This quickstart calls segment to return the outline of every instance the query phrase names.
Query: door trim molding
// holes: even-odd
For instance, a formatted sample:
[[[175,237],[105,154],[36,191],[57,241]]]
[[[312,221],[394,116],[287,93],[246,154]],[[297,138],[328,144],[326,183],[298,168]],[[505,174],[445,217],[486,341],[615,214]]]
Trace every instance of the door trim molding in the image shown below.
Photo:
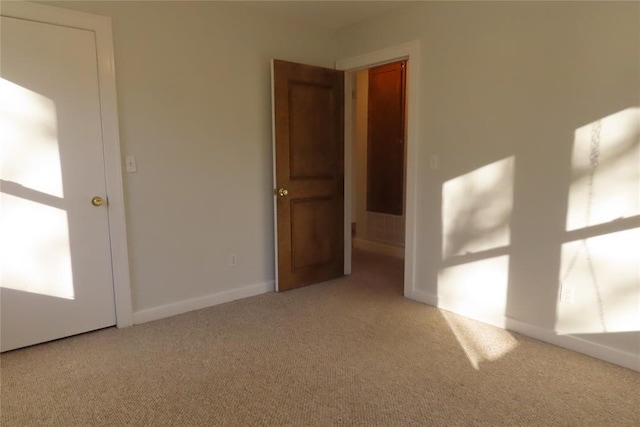
[[[133,325],[133,319],[124,200],[117,107],[112,27],[110,18],[71,10],[24,2],[3,2],[1,12],[2,16],[70,27],[91,31],[95,34],[96,44],[102,130],[105,166],[105,177],[109,208],[109,231],[117,327],[121,328]]]
[[[404,59],[409,60],[407,82],[407,134],[406,138],[407,148],[405,234],[404,296],[411,298],[415,290],[416,212],[418,167],[418,111],[420,64],[419,59],[420,47],[419,40],[414,40],[406,43],[336,61],[335,68],[350,73],[345,78],[345,184],[344,192],[345,196],[345,263],[344,270],[345,274],[351,274],[351,218],[352,190],[351,185],[352,175],[351,164],[353,139],[352,130],[352,120],[353,102],[352,95],[353,85],[352,72]]]
[[[274,289],[277,293],[279,291],[278,252],[278,245],[277,202],[277,196],[275,192],[277,188],[276,163],[276,142],[275,119],[275,78],[274,63],[275,59],[270,59],[270,72],[271,94],[271,113],[272,145],[272,160],[273,182],[273,197],[272,201],[273,205],[274,239],[274,272],[275,276],[274,281]]]

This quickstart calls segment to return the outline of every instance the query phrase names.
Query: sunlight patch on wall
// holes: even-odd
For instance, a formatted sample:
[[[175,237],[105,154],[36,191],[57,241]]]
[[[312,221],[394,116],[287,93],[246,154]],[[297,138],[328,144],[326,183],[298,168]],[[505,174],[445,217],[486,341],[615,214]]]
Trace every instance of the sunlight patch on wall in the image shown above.
[[[513,186],[514,158],[510,157],[493,163],[446,182],[443,186],[443,206],[442,210],[443,226],[443,259],[465,254],[478,252],[510,245],[509,223],[513,205]]]
[[[640,215],[640,108],[630,108],[576,129],[572,158],[572,181],[570,189],[567,219],[567,231],[579,229],[612,221],[618,219]]]
[[[47,98],[4,79],[0,79],[0,175],[2,185],[0,199],[0,224],[2,232],[0,242],[0,287],[10,289],[68,299],[74,299],[74,294],[67,212],[59,207],[63,204],[62,172],[57,135],[57,116],[55,104]]]
[[[74,300],[74,292],[67,218],[66,211],[2,193],[0,194],[2,233],[0,244],[0,265],[1,287],[27,292]]]
[[[439,307],[472,317],[477,314],[504,315],[507,301],[509,257],[505,255],[445,268],[439,272],[438,283],[438,291]]]
[[[562,257],[559,296],[557,311],[556,331],[562,334],[619,332],[640,331],[640,229],[635,228],[614,233],[602,235],[583,240],[565,243],[562,247]]]
[[[63,197],[61,166],[57,135],[57,117],[55,105],[51,100],[34,92],[13,83],[5,79],[0,79],[0,133],[2,140],[0,147],[0,178],[43,193],[58,197]]]
[[[444,311],[440,311],[471,364],[476,370],[480,370],[480,363],[487,361],[495,361],[501,358],[513,350],[518,346],[518,342],[508,331],[488,325]]]

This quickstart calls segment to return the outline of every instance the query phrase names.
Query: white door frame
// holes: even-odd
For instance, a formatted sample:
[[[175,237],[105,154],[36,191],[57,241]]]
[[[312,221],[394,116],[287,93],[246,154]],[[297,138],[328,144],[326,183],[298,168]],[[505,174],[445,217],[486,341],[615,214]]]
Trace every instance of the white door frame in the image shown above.
[[[350,73],[380,65],[405,59],[409,60],[409,70],[407,82],[408,107],[407,112],[407,150],[405,236],[404,296],[412,299],[415,287],[416,214],[418,135],[418,129],[419,69],[419,41],[415,40],[407,43],[345,59],[336,61],[335,68],[350,74],[345,77],[345,118],[344,127],[345,155],[344,222],[344,257],[345,263],[344,274],[351,274],[351,224],[352,220],[351,216],[352,192],[351,184],[352,176],[352,156],[353,136],[352,132],[353,82]]]
[[[94,32],[96,44],[102,130],[104,152],[106,187],[108,199],[109,236],[110,240],[117,327],[121,328],[133,325],[132,301],[131,296],[123,187],[117,109],[114,57],[111,18],[73,11],[65,9],[23,2],[2,2],[0,13],[3,16],[82,29]]]

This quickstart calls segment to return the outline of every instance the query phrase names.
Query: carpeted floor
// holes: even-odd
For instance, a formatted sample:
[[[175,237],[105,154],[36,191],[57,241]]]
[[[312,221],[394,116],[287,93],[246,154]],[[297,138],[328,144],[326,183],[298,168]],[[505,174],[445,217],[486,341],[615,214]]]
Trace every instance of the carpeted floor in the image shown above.
[[[555,426],[640,426],[640,374],[635,372],[402,298],[402,262],[367,253],[355,253],[353,276],[280,294],[266,294],[122,330],[107,329],[1,355],[1,425],[6,426],[186,425],[227,426],[250,425],[329,425],[398,426],[402,425]]]

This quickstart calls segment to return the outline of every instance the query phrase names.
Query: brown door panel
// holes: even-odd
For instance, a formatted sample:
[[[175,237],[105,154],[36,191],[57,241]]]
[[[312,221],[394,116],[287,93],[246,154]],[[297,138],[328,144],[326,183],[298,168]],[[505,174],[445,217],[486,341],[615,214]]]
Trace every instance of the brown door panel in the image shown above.
[[[405,86],[406,82],[405,61],[402,61],[369,69],[368,134],[367,169],[367,211],[403,215],[404,161],[405,105]]]
[[[277,196],[277,215],[278,279],[277,290],[282,291],[342,276],[344,261],[344,235],[343,231],[344,205],[344,136],[343,113],[344,81],[343,73],[339,71],[278,60],[274,60],[273,66],[274,80],[274,106],[276,186],[287,190],[287,195]]]

